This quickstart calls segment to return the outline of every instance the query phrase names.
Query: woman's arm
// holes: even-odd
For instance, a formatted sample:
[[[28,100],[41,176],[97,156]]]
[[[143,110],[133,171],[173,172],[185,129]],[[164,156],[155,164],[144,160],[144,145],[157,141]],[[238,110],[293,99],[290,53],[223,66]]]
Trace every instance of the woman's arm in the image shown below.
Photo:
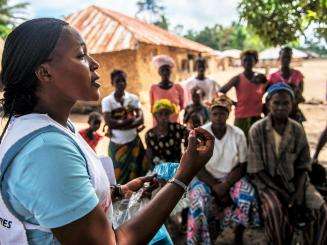
[[[136,116],[131,126],[134,128],[139,126],[143,124],[144,124],[144,117],[142,109],[138,108],[137,110],[136,108]]]
[[[245,161],[244,163],[240,163],[234,168],[233,169],[228,175],[224,182],[227,185],[228,189],[230,188],[246,174],[246,167],[247,163]]]
[[[134,119],[118,119],[118,120],[113,118],[109,112],[105,112],[104,114],[104,118],[105,122],[109,127],[111,129],[128,129],[130,128],[132,124]]]
[[[232,78],[228,83],[221,87],[219,92],[223,93],[227,93],[231,88],[237,86],[237,85],[239,82],[239,76],[236,76]]]
[[[154,235],[166,219],[184,193],[183,189],[175,183],[168,183],[150,202],[140,213],[114,231],[111,225],[107,220],[105,214],[99,206],[99,205],[88,214],[82,218],[65,226],[53,229],[52,230],[54,234],[62,244],[146,244]],[[206,131],[202,129],[197,129],[190,133],[189,144],[188,149],[182,157],[179,169],[174,177],[187,185],[197,173],[206,163],[212,156],[214,142],[214,138]],[[205,138],[204,146],[199,147],[196,137],[198,134]]]
[[[212,189],[213,187],[217,182],[217,181],[205,168],[204,166],[199,172],[197,175],[198,179],[203,182],[210,186]]]
[[[320,136],[318,142],[316,150],[313,157],[314,161],[317,161],[318,159],[319,154],[322,148],[323,148],[327,141],[327,126],[326,126],[324,131],[323,132]]]

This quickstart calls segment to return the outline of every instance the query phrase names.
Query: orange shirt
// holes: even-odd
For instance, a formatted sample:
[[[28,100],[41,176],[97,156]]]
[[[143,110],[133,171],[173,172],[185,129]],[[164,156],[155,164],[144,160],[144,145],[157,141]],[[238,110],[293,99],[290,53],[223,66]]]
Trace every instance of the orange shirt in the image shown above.
[[[178,122],[178,119],[179,111],[183,109],[184,107],[184,91],[180,84],[173,84],[172,88],[167,89],[163,89],[157,84],[155,84],[151,86],[150,92],[150,96],[151,110],[155,102],[161,99],[167,99],[169,100],[176,105],[179,110],[177,113],[171,115],[170,120],[172,122]]]
[[[99,140],[103,137],[96,132],[93,132],[93,139],[89,139],[87,135],[87,130],[89,129],[85,129],[78,132],[80,133],[80,134],[92,149],[95,151],[95,149],[99,141]]]

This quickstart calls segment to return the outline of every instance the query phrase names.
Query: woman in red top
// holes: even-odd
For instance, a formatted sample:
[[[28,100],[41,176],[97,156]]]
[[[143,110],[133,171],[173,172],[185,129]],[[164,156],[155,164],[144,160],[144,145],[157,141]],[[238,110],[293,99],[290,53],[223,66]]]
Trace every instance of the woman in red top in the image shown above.
[[[96,112],[92,112],[89,116],[88,120],[89,128],[79,131],[80,134],[94,151],[95,151],[97,145],[102,136],[96,132],[100,127],[101,121],[101,114]]]
[[[150,103],[152,108],[156,101],[163,99],[167,99],[174,104],[177,108],[176,112],[170,116],[170,122],[178,122],[179,113],[184,107],[184,91],[181,85],[173,83],[170,79],[171,75],[172,69],[175,65],[175,64],[172,58],[166,55],[159,55],[153,58],[153,62],[155,66],[158,70],[161,80],[158,84],[153,84],[150,89]],[[154,126],[156,126],[155,117],[153,121]]]
[[[299,108],[299,104],[305,101],[303,94],[303,90],[304,86],[303,79],[304,78],[303,74],[299,71],[290,67],[292,56],[292,49],[289,47],[285,47],[280,50],[279,58],[281,63],[281,69],[269,75],[268,79],[269,83],[269,86],[276,83],[282,82],[286,83],[291,86],[294,92],[295,96],[295,100],[292,111],[289,117],[300,123],[306,120],[303,114]]]
[[[257,51],[253,50],[246,50],[241,55],[242,66],[244,67],[244,71],[240,74],[234,77],[226,84],[219,91],[226,94],[234,86],[236,90],[237,102],[235,106],[235,125],[243,130],[246,136],[252,124],[261,118],[262,108],[262,98],[265,91],[266,77],[262,74],[254,73],[253,68],[258,61],[258,55]]]

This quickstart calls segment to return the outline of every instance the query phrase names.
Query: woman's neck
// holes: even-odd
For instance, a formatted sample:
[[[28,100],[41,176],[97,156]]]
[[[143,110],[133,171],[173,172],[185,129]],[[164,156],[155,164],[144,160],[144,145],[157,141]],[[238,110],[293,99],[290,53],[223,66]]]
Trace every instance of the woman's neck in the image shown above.
[[[68,103],[70,104],[64,103],[59,103],[55,105],[51,105],[44,103],[40,101],[36,106],[34,109],[34,112],[37,113],[46,114],[54,120],[60,124],[65,127],[67,127],[67,123],[70,112],[72,107],[73,107],[74,103]]]
[[[224,125],[218,125],[220,126],[214,125],[212,124],[211,128],[212,128],[213,133],[215,136],[215,137],[219,139],[219,140],[223,138],[226,133],[227,129],[227,125],[226,124]]]
[[[285,78],[289,78],[289,77],[291,74],[291,70],[290,66],[282,66],[281,69],[282,76]]]
[[[252,69],[248,70],[244,70],[243,75],[244,73],[245,77],[249,79],[250,81],[253,77],[254,73]]]
[[[115,91],[114,94],[115,99],[119,100],[123,100],[122,99],[124,95],[124,91]]]
[[[172,86],[172,82],[168,79],[163,79],[165,80],[161,80],[161,82],[159,84],[160,87],[166,89],[171,87]]]
[[[168,130],[167,131],[168,127],[168,123],[158,123],[157,128],[157,132],[162,135],[166,133]]]
[[[288,118],[277,118],[272,116],[271,118],[272,120],[272,127],[281,135],[283,135],[284,132],[287,124],[288,122]]]
[[[196,78],[199,80],[205,80],[205,75],[201,73],[198,73]]]

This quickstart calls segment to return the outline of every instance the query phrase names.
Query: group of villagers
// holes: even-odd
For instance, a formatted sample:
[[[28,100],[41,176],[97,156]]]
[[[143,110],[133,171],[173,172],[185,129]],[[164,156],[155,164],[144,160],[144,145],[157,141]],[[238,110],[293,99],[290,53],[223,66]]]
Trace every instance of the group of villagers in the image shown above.
[[[179,84],[171,81],[171,75],[175,65],[171,57],[164,55],[154,57],[153,62],[162,80],[151,86],[150,93],[151,110],[153,117],[153,127],[145,133],[146,151],[138,134],[144,127],[143,115],[138,97],[126,91],[127,77],[125,71],[115,70],[111,73],[111,81],[116,90],[102,100],[102,110],[110,139],[109,155],[113,160],[117,182],[123,184],[136,177],[144,175],[158,163],[179,162],[187,143],[189,131],[198,127],[205,129],[215,138],[213,154],[211,158],[189,185],[188,192],[189,208],[183,211],[182,225],[186,226],[187,244],[212,244],[219,234],[227,227],[234,227],[236,244],[241,244],[245,227],[264,227],[267,239],[274,244],[290,244],[292,235],[299,226],[305,224],[305,241],[309,244],[325,244],[327,240],[327,207],[325,201],[312,185],[308,176],[311,165],[309,146],[302,124],[305,118],[299,107],[299,103],[303,102],[303,76],[300,71],[291,68],[292,48],[286,47],[280,50],[281,69],[267,77],[252,70],[258,61],[258,53],[253,50],[244,51],[240,57],[244,71],[231,79],[228,83],[221,87],[213,80],[206,76],[206,62],[204,58],[198,57],[195,65],[197,74]],[[233,101],[225,94],[234,87],[236,91],[237,102]],[[226,123],[234,105],[235,107],[235,120],[233,125]]]
[[[174,61],[166,56],[155,57],[154,61],[162,80],[151,88],[150,97],[153,116],[153,128],[146,133],[146,150],[138,134],[144,127],[144,118],[138,97],[126,91],[127,76],[124,71],[116,70],[110,75],[115,91],[102,100],[102,110],[107,130],[106,135],[110,137],[109,154],[113,162],[118,186],[110,182],[101,161],[94,150],[101,136],[96,132],[100,127],[102,114],[92,113],[89,119],[90,127],[78,133],[68,117],[76,101],[95,101],[99,100],[98,64],[88,53],[87,46],[79,33],[65,21],[52,18],[40,18],[26,21],[14,29],[6,39],[2,56],[1,77],[4,93],[2,101],[4,116],[8,118],[0,138],[0,243],[29,245],[72,244],[172,244],[171,239],[166,235],[156,243],[155,239],[160,232],[162,226],[186,191],[190,203],[187,215],[187,244],[212,244],[219,232],[229,225],[235,228],[235,240],[241,245],[244,228],[251,226],[263,226],[270,244],[287,244],[295,232],[302,228],[305,241],[309,244],[326,244],[326,203],[309,181],[310,161],[309,146],[301,122],[305,119],[298,106],[303,99],[303,75],[290,67],[292,51],[286,47],[280,52],[282,68],[266,80],[265,76],[256,73],[252,70],[258,59],[256,51],[245,51],[241,57],[244,71],[221,88],[212,80],[205,76],[206,61],[200,57],[196,62],[198,74],[179,85],[171,80],[171,73],[174,68]],[[169,161],[179,162],[179,166],[174,175],[136,215],[116,228],[112,226],[114,217],[112,203],[144,188],[145,182],[154,188],[157,183],[155,176],[141,177],[158,163],[164,164]],[[319,142],[313,161],[318,159],[319,151],[326,142],[326,129]],[[237,126],[226,123],[234,104]],[[237,91],[237,102],[233,102],[226,94],[233,86]],[[266,91],[265,110],[260,99]],[[180,113],[184,110],[183,121]]]

